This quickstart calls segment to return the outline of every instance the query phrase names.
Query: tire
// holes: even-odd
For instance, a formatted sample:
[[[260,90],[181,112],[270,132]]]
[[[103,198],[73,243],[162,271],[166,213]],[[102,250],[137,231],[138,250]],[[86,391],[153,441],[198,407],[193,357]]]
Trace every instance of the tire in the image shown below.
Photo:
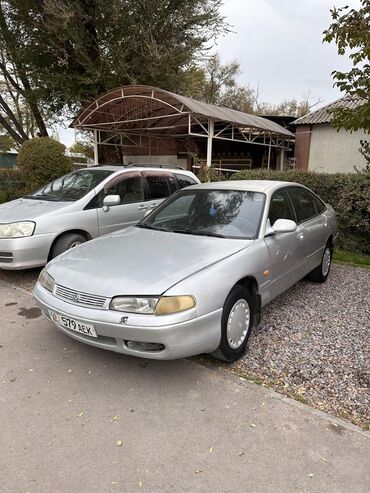
[[[333,252],[333,248],[328,243],[325,247],[322,257],[320,265],[317,267],[307,275],[307,278],[312,281],[318,283],[324,283],[327,279],[329,275],[332,259]]]
[[[232,289],[227,298],[224,305],[221,322],[221,340],[218,349],[212,353],[212,356],[223,361],[230,362],[237,360],[244,353],[247,342],[250,335],[253,322],[253,299],[249,290],[242,286],[238,285]],[[241,335],[238,331],[242,323],[245,323],[245,328]],[[248,314],[244,315],[243,313],[247,308]],[[234,316],[234,320],[234,324],[231,323]],[[239,322],[235,326],[235,320]],[[237,331],[235,334],[235,328]]]
[[[86,242],[86,238],[80,234],[76,233],[67,233],[58,238],[54,245],[52,249],[51,256],[52,259],[56,257],[66,251],[77,246],[82,243]]]

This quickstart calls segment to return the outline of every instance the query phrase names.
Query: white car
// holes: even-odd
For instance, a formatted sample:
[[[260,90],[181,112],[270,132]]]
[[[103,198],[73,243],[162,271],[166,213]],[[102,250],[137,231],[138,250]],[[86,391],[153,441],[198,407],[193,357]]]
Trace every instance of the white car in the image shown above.
[[[111,166],[107,165],[88,168],[75,171],[53,181],[34,193],[22,198],[0,205],[0,269],[25,269],[44,265],[50,260],[67,250],[96,237],[133,225],[142,219],[147,211],[152,209],[177,190],[200,182],[193,173],[181,169],[162,166]]]

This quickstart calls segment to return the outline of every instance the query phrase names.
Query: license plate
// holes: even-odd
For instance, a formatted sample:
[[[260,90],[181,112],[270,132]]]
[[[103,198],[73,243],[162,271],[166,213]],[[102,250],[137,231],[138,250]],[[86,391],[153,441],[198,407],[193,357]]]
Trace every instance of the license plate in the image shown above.
[[[53,322],[60,326],[84,335],[96,338],[98,337],[95,329],[93,325],[87,324],[71,318],[54,312],[49,310],[50,317]]]

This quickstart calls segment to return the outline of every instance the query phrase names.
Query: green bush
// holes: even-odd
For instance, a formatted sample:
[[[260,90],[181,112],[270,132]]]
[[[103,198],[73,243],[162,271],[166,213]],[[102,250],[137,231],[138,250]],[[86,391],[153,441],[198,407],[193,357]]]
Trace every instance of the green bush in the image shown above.
[[[333,206],[337,214],[339,234],[338,239],[338,244],[342,249],[365,254],[370,254],[370,172],[328,174],[299,171],[289,171],[245,170],[233,175],[232,180],[248,179],[279,180],[299,183],[311,189],[325,201]]]
[[[217,170],[213,168],[205,167],[201,167],[198,174],[198,179],[202,182],[207,182],[211,181],[214,182],[223,181],[227,179],[227,177],[222,174]]]
[[[26,141],[22,146],[17,157],[17,166],[20,172],[23,176],[27,177],[26,186],[27,191],[33,191],[58,177],[72,171],[72,160],[65,155],[65,146],[52,138],[42,137]]]
[[[0,169],[0,204],[19,197],[24,194],[25,186],[25,182],[21,175],[19,171],[15,169]]]

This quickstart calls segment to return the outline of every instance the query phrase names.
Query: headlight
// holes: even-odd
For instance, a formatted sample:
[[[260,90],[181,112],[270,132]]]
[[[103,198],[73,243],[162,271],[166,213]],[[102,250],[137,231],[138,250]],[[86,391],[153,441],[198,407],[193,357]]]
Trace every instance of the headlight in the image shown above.
[[[0,238],[12,238],[27,237],[32,235],[34,231],[35,227],[35,223],[31,221],[25,221],[21,222],[17,222],[4,224],[0,224]]]
[[[161,298],[153,297],[148,298],[140,297],[117,297],[111,300],[110,309],[124,312],[142,314],[148,314],[163,315],[177,313],[195,307],[195,299],[191,296],[170,296]]]
[[[191,296],[167,296],[160,298],[160,299],[156,307],[155,312],[156,315],[163,315],[175,313],[184,311],[195,307],[195,299]]]
[[[111,301],[110,308],[114,310],[125,312],[143,314],[153,314],[156,305],[158,301],[158,298],[124,297],[116,297]]]
[[[46,268],[44,268],[41,272],[39,276],[39,281],[42,286],[49,291],[52,292],[54,287],[55,282],[53,277],[46,271]]]

